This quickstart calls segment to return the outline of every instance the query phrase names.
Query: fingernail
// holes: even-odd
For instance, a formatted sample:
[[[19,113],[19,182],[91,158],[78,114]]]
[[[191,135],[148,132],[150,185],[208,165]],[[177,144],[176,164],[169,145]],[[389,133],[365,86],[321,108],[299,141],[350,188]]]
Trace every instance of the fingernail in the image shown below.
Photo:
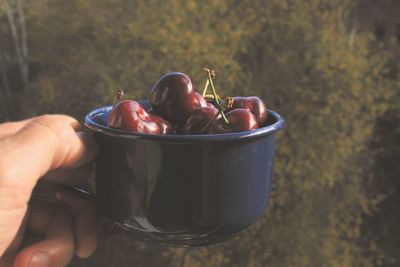
[[[39,251],[34,254],[31,260],[29,267],[49,267],[50,265],[50,258],[48,254],[49,253]]]

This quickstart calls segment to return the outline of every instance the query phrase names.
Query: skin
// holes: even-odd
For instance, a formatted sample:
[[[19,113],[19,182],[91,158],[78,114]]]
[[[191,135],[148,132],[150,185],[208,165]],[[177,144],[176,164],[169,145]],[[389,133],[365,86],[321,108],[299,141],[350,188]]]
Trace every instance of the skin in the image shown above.
[[[91,136],[80,131],[80,125],[75,119],[62,115],[47,115],[23,121],[0,124],[0,267],[24,267],[67,266],[74,254],[82,258],[88,257],[95,251],[97,240],[97,214],[92,203],[80,199],[63,191],[59,184],[72,185],[77,185],[81,183],[90,175],[92,168],[91,162],[97,153],[97,147]]]

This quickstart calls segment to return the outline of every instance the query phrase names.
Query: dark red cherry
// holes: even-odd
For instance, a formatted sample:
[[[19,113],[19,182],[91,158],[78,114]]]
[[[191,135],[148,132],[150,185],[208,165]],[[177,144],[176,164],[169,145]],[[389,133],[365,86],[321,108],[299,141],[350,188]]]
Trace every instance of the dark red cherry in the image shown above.
[[[207,132],[210,133],[221,133],[236,132],[247,131],[257,129],[259,125],[255,116],[253,113],[246,109],[235,109],[225,114],[230,123],[228,124],[224,121],[222,117],[218,118],[209,128]]]
[[[195,92],[195,96],[199,105],[201,106],[199,107],[204,107],[208,106],[208,103],[207,102],[201,94],[197,92]],[[195,103],[196,105],[198,104],[196,103]]]
[[[215,117],[218,112],[218,110],[214,107],[215,106],[211,107],[205,106],[207,107],[202,107],[195,110],[192,113],[185,124],[182,129],[182,133],[185,134],[200,134],[204,133],[202,131],[207,124]]]
[[[173,128],[171,124],[166,120],[159,116],[153,114],[149,114],[151,120],[152,120],[158,124],[160,128],[160,134],[169,134],[173,133]]]
[[[154,115],[149,115],[139,103],[133,100],[125,100],[120,102],[114,106],[109,117],[108,122],[109,127],[135,132],[145,133],[152,134],[162,134],[172,127],[168,126],[168,122]],[[166,124],[161,126],[158,124],[162,122]]]
[[[207,107],[213,108],[211,107],[216,108],[212,103],[211,103],[207,102]]]
[[[161,77],[156,83],[152,89],[150,95],[150,101],[155,112],[165,119],[176,125],[183,125],[192,112],[197,108],[201,106],[200,100],[196,96],[194,87],[189,76],[185,74],[177,72],[172,72]]]
[[[236,96],[237,97],[233,97],[233,103],[232,108],[227,109],[227,113],[228,112],[235,109],[246,109],[252,112],[255,116],[257,120],[259,125],[261,125],[266,121],[267,117],[267,108],[265,104],[259,97],[255,96],[246,97]]]

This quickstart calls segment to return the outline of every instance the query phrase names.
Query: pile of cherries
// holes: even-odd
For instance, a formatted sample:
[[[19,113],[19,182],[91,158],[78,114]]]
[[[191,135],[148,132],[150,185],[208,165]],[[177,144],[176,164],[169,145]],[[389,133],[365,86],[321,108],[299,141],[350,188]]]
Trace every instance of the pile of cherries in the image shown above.
[[[109,127],[135,132],[150,134],[213,134],[246,131],[257,129],[265,123],[267,116],[267,109],[265,104],[260,98],[255,96],[245,97],[229,97],[223,100],[217,95],[214,84],[215,72],[206,68],[207,74],[207,80],[202,94],[196,92],[189,76],[179,72],[171,72],[161,77],[156,83],[152,89],[150,95],[150,102],[152,107],[147,111],[136,100],[119,100],[123,95],[122,90],[117,90],[118,100],[114,105],[108,120]],[[212,94],[207,94],[208,87],[211,87]]]

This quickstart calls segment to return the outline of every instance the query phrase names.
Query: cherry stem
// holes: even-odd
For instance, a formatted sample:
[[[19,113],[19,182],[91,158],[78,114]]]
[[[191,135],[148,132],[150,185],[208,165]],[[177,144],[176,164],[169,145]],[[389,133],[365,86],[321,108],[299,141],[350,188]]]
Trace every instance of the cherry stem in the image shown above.
[[[208,89],[209,84],[209,80],[207,79],[205,86],[203,90],[202,96],[205,97]]]
[[[204,96],[204,97],[207,102],[211,102],[210,101],[216,104],[216,102],[214,97],[215,96],[211,95],[208,94]],[[221,97],[217,95],[218,99],[221,100]]]
[[[217,94],[215,88],[214,84],[210,75],[209,75],[208,79],[210,83],[212,91],[212,96],[213,94],[215,101],[216,99],[217,104],[220,104],[220,102]]]
[[[124,91],[121,89],[116,89],[114,96],[113,105],[113,109],[114,107],[124,96]]]
[[[226,105],[226,108],[232,108],[234,103],[234,98],[230,97],[228,97],[220,104],[222,105]]]
[[[207,80],[205,86],[203,90],[202,96],[204,97],[206,95],[208,88],[208,87],[210,83],[209,77],[214,78],[215,76],[215,70],[207,68],[203,68],[207,73]]]
[[[226,116],[225,115],[223,111],[224,110],[222,106],[221,105],[220,99],[216,93],[216,91],[210,74],[208,78],[209,79],[213,95],[216,103],[220,111],[221,115],[224,120],[226,124],[228,124],[230,123]]]
[[[208,82],[211,86],[212,94],[214,98],[214,100],[226,124],[228,124],[230,123],[223,111],[224,110],[222,106],[221,105],[221,98],[217,95],[213,81],[213,78],[215,78],[215,70],[206,68],[203,69],[207,72],[207,80],[206,85],[207,85],[204,91],[203,92],[203,96],[205,96],[208,86]]]

